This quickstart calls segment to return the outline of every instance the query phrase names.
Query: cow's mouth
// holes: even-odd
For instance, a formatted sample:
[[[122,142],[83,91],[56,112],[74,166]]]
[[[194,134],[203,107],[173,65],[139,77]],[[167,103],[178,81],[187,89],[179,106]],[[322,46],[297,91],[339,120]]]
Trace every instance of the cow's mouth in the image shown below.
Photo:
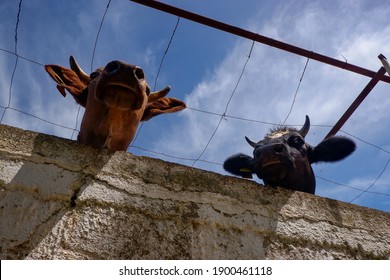
[[[274,160],[269,161],[265,162],[256,164],[255,168],[257,176],[262,179],[266,182],[277,182],[283,180],[287,175],[293,167],[293,163],[287,160],[274,159],[276,160]]]
[[[126,110],[127,109],[131,109],[136,110],[140,108],[144,102],[144,97],[140,89],[136,90],[132,87],[125,84],[114,83],[110,83],[104,87],[100,99],[108,106],[112,108],[122,109]]]
[[[274,165],[282,164],[284,163],[280,160],[274,160],[272,161],[266,162],[262,164],[261,164],[260,168],[266,168],[266,167]]]

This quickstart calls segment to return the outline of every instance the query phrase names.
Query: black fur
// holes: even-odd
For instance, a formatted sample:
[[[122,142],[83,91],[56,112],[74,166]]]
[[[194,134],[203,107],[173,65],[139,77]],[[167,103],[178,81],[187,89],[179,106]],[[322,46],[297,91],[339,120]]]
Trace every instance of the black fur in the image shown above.
[[[338,136],[334,136],[324,140],[320,143],[313,149],[309,152],[308,157],[310,163],[321,162],[332,162],[340,160],[351,154],[356,148],[355,143],[351,140],[345,137]]]

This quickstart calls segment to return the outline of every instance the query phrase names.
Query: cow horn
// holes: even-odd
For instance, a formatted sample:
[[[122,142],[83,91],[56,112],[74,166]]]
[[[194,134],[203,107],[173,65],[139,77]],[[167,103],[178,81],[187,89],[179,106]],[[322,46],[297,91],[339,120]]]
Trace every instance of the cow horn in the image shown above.
[[[310,128],[310,120],[308,116],[306,115],[305,123],[304,123],[303,127],[299,130],[299,134],[304,138],[307,134]]]
[[[148,97],[148,102],[150,103],[156,101],[156,100],[165,96],[168,94],[171,88],[168,86],[163,89],[159,91],[151,92],[150,93]]]
[[[73,56],[70,56],[69,61],[71,69],[73,70],[84,84],[88,85],[90,81],[90,76],[84,72],[78,64],[76,60]]]
[[[247,137],[245,135],[245,138],[249,145],[253,147],[254,148],[258,147],[257,146],[257,144],[258,143],[254,142]]]

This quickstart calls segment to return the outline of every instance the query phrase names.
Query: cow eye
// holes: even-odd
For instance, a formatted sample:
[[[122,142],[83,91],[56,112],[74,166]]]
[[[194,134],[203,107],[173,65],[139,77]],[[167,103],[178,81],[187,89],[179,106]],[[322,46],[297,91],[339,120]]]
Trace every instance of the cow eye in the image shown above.
[[[288,140],[288,145],[295,148],[299,148],[303,146],[305,142],[304,141],[301,137],[295,136],[291,136]]]
[[[90,74],[90,78],[91,80],[97,78],[100,74],[97,72],[93,72]]]

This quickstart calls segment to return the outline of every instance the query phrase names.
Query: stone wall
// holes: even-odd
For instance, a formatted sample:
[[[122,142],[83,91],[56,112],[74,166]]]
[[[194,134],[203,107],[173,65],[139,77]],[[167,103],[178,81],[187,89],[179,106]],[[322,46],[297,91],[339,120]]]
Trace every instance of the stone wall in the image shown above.
[[[235,178],[146,157],[138,157],[122,152],[99,151],[71,141],[0,125],[0,259],[390,259],[390,213],[383,212],[303,193],[265,187],[251,181]]]

